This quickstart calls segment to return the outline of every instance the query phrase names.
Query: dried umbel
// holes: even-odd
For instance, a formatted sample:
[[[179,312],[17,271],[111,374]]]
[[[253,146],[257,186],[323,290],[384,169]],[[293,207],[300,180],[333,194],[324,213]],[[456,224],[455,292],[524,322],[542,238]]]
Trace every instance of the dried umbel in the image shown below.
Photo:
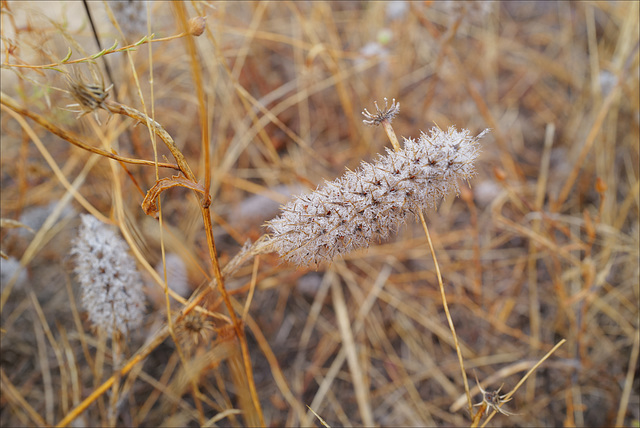
[[[285,206],[281,215],[268,223],[272,233],[272,247],[287,261],[300,265],[315,265],[360,248],[368,247],[371,243],[385,239],[409,218],[413,217],[422,209],[433,207],[449,192],[459,193],[459,180],[467,180],[475,174],[473,163],[479,152],[477,141],[489,131],[484,131],[474,138],[468,130],[457,131],[453,126],[445,132],[435,126],[428,134],[424,133],[417,139],[404,139],[404,149],[396,152],[387,150],[387,154],[372,164],[363,162],[357,171],[349,171],[341,177],[309,194],[297,197]]]
[[[180,344],[187,350],[192,350],[197,347],[200,343],[206,343],[210,342],[215,334],[215,329],[214,325],[208,317],[204,314],[192,311],[181,320],[177,325],[176,330],[177,336],[180,340]]]
[[[371,113],[365,108],[362,113],[366,119],[362,122],[371,126],[376,126],[381,124],[386,121],[386,122],[390,123],[395,117],[399,112],[400,108],[400,104],[393,99],[391,106],[389,108],[387,99],[385,97],[385,108],[381,109],[378,107],[377,102],[373,102],[376,108],[376,113],[374,114]]]
[[[506,416],[510,416],[514,415],[514,414],[501,407],[504,403],[509,402],[512,398],[507,396],[508,394],[501,395],[499,394],[502,388],[502,385],[497,391],[487,391],[483,389],[478,380],[476,375],[476,381],[478,388],[482,394],[483,398],[481,402],[473,405],[475,406],[473,407],[480,406],[479,412],[483,412],[479,415],[482,416],[486,412],[493,410]]]
[[[108,95],[109,90],[113,87],[113,84],[105,88],[104,82],[96,83],[86,83],[80,75],[76,75],[75,77],[67,76],[69,87],[69,91],[71,95],[77,103],[68,105],[67,107],[77,107],[78,119],[87,114],[93,112],[97,122],[100,123],[97,113],[97,109],[104,108],[104,103]]]
[[[142,290],[142,281],[134,260],[128,253],[129,248],[125,241],[105,225],[91,215],[82,215],[79,233],[71,252],[75,257],[75,272],[82,287],[82,302],[93,325],[110,335],[115,330],[120,334],[125,335],[142,324],[145,296]]]

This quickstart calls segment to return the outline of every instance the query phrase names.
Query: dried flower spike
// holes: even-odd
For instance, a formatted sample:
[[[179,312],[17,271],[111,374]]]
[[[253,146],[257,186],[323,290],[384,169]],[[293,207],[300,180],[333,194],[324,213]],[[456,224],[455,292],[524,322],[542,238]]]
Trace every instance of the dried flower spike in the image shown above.
[[[143,317],[145,296],[142,290],[142,281],[133,259],[128,253],[128,246],[125,241],[92,215],[82,215],[79,234],[70,253],[75,255],[75,270],[82,288],[82,302],[93,325],[111,335],[114,330],[124,335],[141,325]]]
[[[382,111],[377,105],[377,101],[373,101],[377,111],[376,114],[372,114],[365,108],[362,114],[368,119],[363,121],[364,123],[371,126],[376,126],[380,124],[384,121],[391,122],[399,112],[400,108],[400,104],[396,103],[395,99],[392,100],[392,104],[389,108],[387,98],[384,98],[385,102],[385,107]]]
[[[473,163],[479,152],[477,141],[486,134],[488,129],[473,138],[468,130],[457,131],[453,126],[445,132],[435,126],[428,134],[422,133],[418,140],[404,139],[404,148],[397,152],[388,150],[386,156],[379,158],[374,164],[363,162],[356,171],[349,171],[333,182],[326,182],[323,187],[310,194],[297,197],[282,208],[282,214],[268,223],[272,233],[272,248],[288,261],[300,265],[315,265],[360,248],[365,248],[375,241],[383,240],[396,231],[407,219],[415,216],[422,209],[433,207],[450,191],[459,192],[458,181],[468,179],[475,174]]]

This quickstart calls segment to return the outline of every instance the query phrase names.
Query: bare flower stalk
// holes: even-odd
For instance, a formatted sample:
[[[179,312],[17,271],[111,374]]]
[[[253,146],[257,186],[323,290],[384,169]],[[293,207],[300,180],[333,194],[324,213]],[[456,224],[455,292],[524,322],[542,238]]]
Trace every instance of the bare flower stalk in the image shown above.
[[[81,138],[61,128],[50,121],[43,116],[33,112],[26,108],[19,105],[15,100],[4,93],[0,92],[0,104],[22,115],[31,119],[55,135],[84,150],[125,163],[150,166],[155,166],[156,162],[147,160],[129,158],[112,153],[90,145],[83,142]],[[170,168],[176,170],[181,169],[175,164],[158,162],[158,166],[164,168]]]
[[[366,248],[374,242],[383,240],[393,233],[409,218],[415,218],[422,209],[434,207],[449,192],[459,193],[458,182],[472,177],[475,173],[473,164],[479,152],[477,143],[489,130],[484,131],[474,138],[468,130],[457,131],[453,126],[445,132],[434,126],[428,133],[422,133],[418,139],[404,139],[404,148],[398,151],[387,150],[387,154],[372,164],[363,162],[357,171],[349,171],[333,182],[327,182],[313,193],[297,197],[282,208],[282,214],[268,223],[272,233],[272,246],[285,260],[298,265],[315,265],[333,260],[337,256],[342,256],[361,248]],[[366,111],[367,123],[375,125],[389,123],[400,109],[393,101],[391,106],[372,114]]]

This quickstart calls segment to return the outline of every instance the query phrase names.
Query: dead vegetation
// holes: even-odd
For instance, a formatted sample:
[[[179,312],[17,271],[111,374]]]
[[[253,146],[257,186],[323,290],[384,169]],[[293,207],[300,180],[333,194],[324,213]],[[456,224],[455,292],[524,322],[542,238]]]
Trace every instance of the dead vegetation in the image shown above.
[[[212,425],[352,425],[631,426],[639,424],[639,297],[640,122],[638,2],[410,2],[183,2],[152,2],[122,15],[123,3],[107,13],[103,3],[89,2],[102,46],[97,45],[80,3],[64,3],[54,11],[54,3],[2,2],[1,232],[2,268],[0,425],[187,426]],[[392,125],[399,136],[415,137],[433,126],[469,128],[473,134],[491,127],[475,166],[479,173],[457,198],[450,196],[425,216],[437,265],[420,222],[407,224],[391,239],[314,270],[290,266],[265,250],[263,223],[278,214],[278,204],[377,157],[390,145],[382,129],[363,126],[361,111],[388,96],[403,105]],[[125,337],[108,337],[93,330],[82,305],[71,249],[84,212],[119,228],[144,278],[147,309],[142,327]],[[170,256],[184,263],[180,274],[160,266]]]

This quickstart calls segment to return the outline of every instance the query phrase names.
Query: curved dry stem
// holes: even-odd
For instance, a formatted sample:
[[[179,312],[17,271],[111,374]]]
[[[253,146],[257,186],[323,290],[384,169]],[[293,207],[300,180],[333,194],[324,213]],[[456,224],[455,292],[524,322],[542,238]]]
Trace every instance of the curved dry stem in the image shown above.
[[[197,180],[190,168],[184,156],[175,144],[174,140],[164,128],[157,122],[138,110],[116,102],[111,103],[104,103],[104,107],[111,113],[127,116],[151,128],[156,135],[161,138],[174,157],[178,165],[178,169],[189,179],[197,183]]]
[[[80,148],[90,152],[125,163],[149,166],[156,166],[154,161],[129,158],[112,153],[86,144],[73,134],[58,127],[42,116],[26,109],[20,106],[14,99],[3,93],[0,93],[0,103],[6,107],[20,114],[33,120],[40,125],[54,134]],[[158,167],[180,170],[177,165],[168,163],[158,163]]]
[[[425,233],[429,246],[430,251],[434,262],[444,309],[449,326],[452,333],[456,351],[458,358],[468,403],[469,414],[473,416],[473,406],[467,378],[464,366],[464,361],[455,328],[449,310],[441,274],[439,266],[435,252],[422,210],[419,210],[419,217]],[[401,150],[396,136],[391,124],[392,116],[380,121],[396,153]]]
[[[175,35],[156,39],[152,33],[150,36],[145,36],[140,40],[135,43],[119,48],[114,48],[117,44],[111,48],[105,49],[98,53],[85,57],[79,59],[66,61],[64,60],[54,63],[38,65],[18,64],[2,63],[2,68],[23,68],[36,70],[39,69],[54,69],[61,66],[81,63],[92,62],[102,56],[125,51],[135,50],[136,48],[145,44],[152,43],[164,42],[190,35],[188,32],[183,32]]]
[[[219,265],[216,247],[213,235],[213,226],[210,213],[208,195],[201,195],[196,192],[200,204],[210,256],[218,289],[228,310],[235,331],[239,339],[242,350],[243,358],[249,381],[249,385],[260,420],[264,426],[263,418],[253,380],[249,369],[250,362],[248,348],[242,324],[236,314],[230,301],[228,293],[224,285],[224,281],[221,269]],[[182,173],[190,180],[197,184],[196,178],[182,153],[176,145],[173,139],[160,124],[143,113],[126,105],[114,102],[112,103],[104,103],[105,108],[112,113],[128,116],[151,128],[156,135],[163,141],[174,157]]]

